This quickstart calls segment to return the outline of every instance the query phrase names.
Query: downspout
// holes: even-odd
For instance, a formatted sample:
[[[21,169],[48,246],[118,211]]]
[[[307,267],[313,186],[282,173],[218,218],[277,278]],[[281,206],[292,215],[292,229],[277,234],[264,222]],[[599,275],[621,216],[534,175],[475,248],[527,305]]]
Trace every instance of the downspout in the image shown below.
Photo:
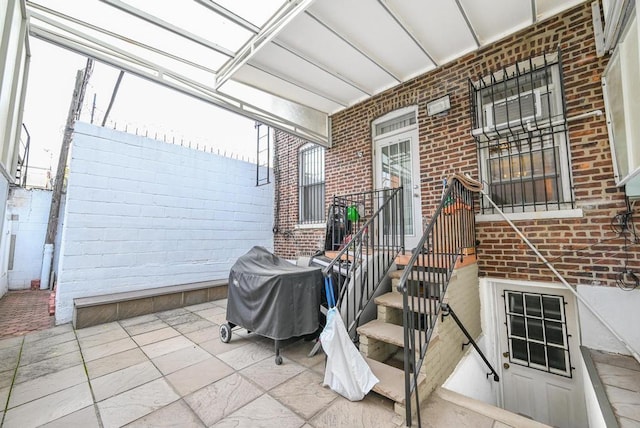
[[[518,235],[556,276],[567,289],[575,296],[577,300],[585,306],[606,329],[610,331],[613,335],[631,354],[640,363],[640,356],[636,350],[632,348],[612,326],[602,318],[598,312],[580,295],[576,291],[562,276],[553,266],[537,249],[525,236],[518,228],[495,203],[481,185],[480,192],[484,195],[494,208],[509,225]],[[472,180],[468,177],[464,177],[465,180]]]

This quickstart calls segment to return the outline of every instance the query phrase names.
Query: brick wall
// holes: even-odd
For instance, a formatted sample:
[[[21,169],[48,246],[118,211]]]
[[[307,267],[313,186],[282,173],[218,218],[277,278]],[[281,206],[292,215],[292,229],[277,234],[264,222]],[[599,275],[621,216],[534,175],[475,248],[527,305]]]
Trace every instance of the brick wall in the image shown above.
[[[332,116],[332,135],[333,147],[326,152],[327,196],[371,189],[373,181],[371,124],[376,118],[400,108],[418,104],[418,118],[420,153],[420,177],[424,216],[430,216],[439,200],[442,178],[454,172],[468,172],[477,178],[478,169],[476,145],[471,135],[468,79],[474,79],[535,55],[561,47],[567,110],[568,117],[604,107],[600,81],[608,57],[598,58],[595,53],[590,3],[584,3],[570,10],[378,95]],[[576,206],[584,211],[582,218],[520,221],[516,223],[547,258],[554,260],[555,267],[572,283],[596,280],[611,287],[624,265],[624,241],[611,232],[610,223],[614,215],[625,210],[624,194],[615,187],[605,116],[572,122],[569,127],[569,141]],[[505,222],[486,222],[478,224],[480,275],[529,280],[554,281],[554,276],[513,232]],[[295,175],[297,164],[293,156],[279,158],[281,200],[295,201],[297,179]],[[450,95],[452,108],[445,117],[427,117],[426,102],[446,94]],[[284,255],[294,254],[299,246],[310,246],[309,242],[303,243],[304,234],[294,235],[296,239],[276,239],[275,250]],[[278,132],[276,139],[279,151],[288,152],[301,143]],[[640,250],[636,245],[629,247],[630,267],[640,270]]]
[[[274,216],[277,220],[274,226],[274,249],[277,254],[288,259],[295,259],[299,256],[308,256],[324,248],[325,228],[298,228],[298,163],[299,149],[307,142],[281,131],[276,130],[274,154],[276,167],[274,171],[275,181],[274,188],[275,196],[274,207],[275,211]]]
[[[120,132],[79,123],[74,136],[58,268],[56,323],[71,321],[73,298],[226,278],[232,264],[255,244],[272,249],[273,186],[255,187],[255,165],[248,163]]]

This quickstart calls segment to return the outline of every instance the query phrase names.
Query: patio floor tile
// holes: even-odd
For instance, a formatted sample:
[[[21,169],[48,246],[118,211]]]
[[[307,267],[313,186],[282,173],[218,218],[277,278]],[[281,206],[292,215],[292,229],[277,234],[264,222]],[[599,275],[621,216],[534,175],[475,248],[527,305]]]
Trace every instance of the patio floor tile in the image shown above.
[[[151,382],[110,398],[99,403],[98,406],[104,427],[105,428],[119,427],[140,418],[173,402],[179,399],[177,395],[164,379],[158,379]]]
[[[207,426],[210,426],[262,395],[262,392],[254,385],[243,377],[236,373],[226,377],[192,394],[185,397],[185,401]],[[211,404],[216,402],[216,406]]]
[[[215,357],[209,357],[208,359],[172,373],[166,377],[167,380],[181,396],[185,396],[217,381],[233,373],[233,369]]]
[[[58,334],[40,339],[36,341],[30,339],[30,335],[24,336],[30,340],[25,340],[23,348],[23,353],[26,349],[27,351],[36,347],[46,347],[55,345],[71,341],[76,341],[76,334],[72,331],[65,331]]]
[[[154,314],[149,314],[145,315],[139,316],[118,321],[121,326],[126,328],[135,325],[142,324],[158,320],[158,317]]]
[[[163,328],[143,333],[132,337],[132,338],[139,346],[143,346],[152,343],[167,339],[180,335],[180,333],[171,327],[168,326]]]
[[[92,404],[91,394],[87,381],[83,383],[49,395],[8,410],[5,415],[3,427],[8,428],[26,428],[39,426],[63,417]]]
[[[169,374],[202,361],[211,358],[210,354],[195,344],[192,345],[153,359],[153,362],[160,371],[165,375]]]
[[[87,382],[87,378],[83,364],[80,364],[75,366],[65,369],[15,385],[12,391],[9,403],[7,408],[12,408],[28,402],[65,389],[83,382]]]
[[[18,363],[19,357],[20,357],[21,345],[9,347],[0,350],[0,371],[3,372],[11,370],[14,370]]]
[[[207,319],[211,321],[211,317],[219,316],[221,314],[225,314],[225,318],[226,316],[226,309],[222,308],[218,306],[212,305],[212,306],[206,309],[197,311],[195,313],[203,318]]]
[[[69,341],[53,345],[34,346],[35,343],[25,344],[22,351],[19,365],[22,366],[35,363],[75,352],[79,352],[80,349],[77,341]]]
[[[339,397],[327,408],[321,412],[310,421],[311,425],[317,428],[333,428],[337,426],[357,428],[404,426],[404,419],[393,411],[393,406],[390,401],[383,399],[376,395],[369,394],[361,401],[355,402],[351,402],[345,398]]]
[[[212,326],[214,325],[208,327],[202,328],[198,330],[186,333],[183,333],[185,336],[195,343],[198,344],[214,339],[219,340],[219,330],[218,326]]]
[[[20,337],[16,337],[8,338],[0,340],[0,350],[6,349],[7,348],[11,348],[16,346],[20,346],[22,344],[24,340],[24,336],[18,336]]]
[[[290,410],[268,395],[263,395],[212,426],[218,428],[253,428],[258,426],[262,428],[297,428],[304,424],[303,420]]]
[[[130,325],[122,326],[130,334],[128,335],[134,336],[149,332],[160,329],[168,327],[168,325],[162,320],[154,316],[154,319],[149,321]]]
[[[72,427],[93,428],[99,428],[100,426],[96,413],[96,409],[94,405],[91,405],[84,408],[42,426],[41,428],[68,428]]]
[[[181,324],[175,325],[174,328],[178,331],[183,334],[191,333],[192,332],[201,330],[206,328],[210,328],[217,327],[213,323],[205,319],[201,318],[198,320],[193,322],[189,322]]]
[[[268,393],[306,419],[309,419],[321,410],[326,407],[339,396],[330,389],[322,386],[323,377],[310,371],[306,371],[278,386]]]
[[[105,332],[101,334],[96,334],[79,338],[79,342],[83,350],[93,347],[101,345],[119,340],[128,338],[129,336],[127,332],[123,328],[117,324],[115,324],[114,327]]]
[[[108,398],[124,392],[149,382],[162,376],[150,361],[146,361],[121,370],[120,370],[92,380],[91,384],[94,394],[95,400],[99,402]]]
[[[136,343],[129,337],[122,339],[95,346],[87,349],[83,349],[83,355],[86,362],[91,361],[110,355],[119,353],[137,347]]]
[[[183,336],[179,336],[167,339],[147,345],[141,347],[141,348],[149,358],[155,358],[175,351],[180,349],[189,347],[193,346],[193,342],[192,342]]]
[[[14,384],[18,384],[24,382],[71,367],[82,364],[82,357],[80,351],[76,351],[56,357],[19,367],[16,374]]]
[[[127,425],[128,428],[146,428],[150,427],[159,428],[173,428],[177,427],[192,428],[206,427],[184,401],[180,400],[153,412]]]
[[[114,354],[98,359],[85,363],[90,380],[128,367],[129,367],[148,360],[145,354],[138,348],[134,348],[126,351]]]
[[[275,352],[270,350],[259,344],[253,343],[248,343],[246,345],[218,355],[216,356],[235,369],[238,370],[242,369],[267,358],[272,358],[275,356]]]
[[[58,326],[36,332],[31,333],[23,337],[25,342],[26,343],[39,341],[62,334],[69,332],[73,332],[73,327],[69,324],[64,324],[59,326]]]
[[[218,338],[199,343],[199,345],[213,355],[217,355],[225,353],[237,348],[242,347],[253,342],[245,337],[239,337],[234,335],[229,343],[224,343]]]
[[[305,368],[291,360],[284,358],[282,365],[275,365],[274,359],[267,358],[241,370],[240,373],[259,385],[267,391],[295,376],[306,369]]]
[[[116,322],[109,322],[111,323],[102,324],[90,327],[88,327],[76,330],[76,334],[79,339],[85,338],[93,335],[100,334],[102,335],[115,330],[120,330],[122,327]]]

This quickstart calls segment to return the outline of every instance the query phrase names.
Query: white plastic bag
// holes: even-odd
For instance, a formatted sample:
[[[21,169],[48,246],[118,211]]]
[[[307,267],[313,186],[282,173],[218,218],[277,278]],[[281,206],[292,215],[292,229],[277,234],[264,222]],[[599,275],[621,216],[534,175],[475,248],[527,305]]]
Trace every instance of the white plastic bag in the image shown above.
[[[379,382],[351,340],[337,309],[334,307],[328,310],[326,324],[320,336],[321,344],[327,356],[327,361],[323,385],[328,386],[333,390],[351,401],[359,401]]]

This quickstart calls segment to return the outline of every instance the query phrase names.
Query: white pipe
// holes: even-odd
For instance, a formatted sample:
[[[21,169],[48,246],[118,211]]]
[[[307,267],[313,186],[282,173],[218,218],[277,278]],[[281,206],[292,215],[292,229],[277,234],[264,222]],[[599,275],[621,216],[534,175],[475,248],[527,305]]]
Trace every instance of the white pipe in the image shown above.
[[[557,277],[568,290],[576,296],[577,300],[581,303],[600,321],[602,325],[610,331],[613,335],[632,355],[640,363],[640,355],[620,336],[612,326],[608,324],[592,306],[580,295],[576,291],[562,276],[525,236],[506,215],[494,202],[483,188],[481,192],[497,211],[520,237],[534,252]]]
[[[44,290],[49,288],[50,275],[52,263],[53,255],[53,244],[44,244],[42,266],[40,278],[40,289]]]

